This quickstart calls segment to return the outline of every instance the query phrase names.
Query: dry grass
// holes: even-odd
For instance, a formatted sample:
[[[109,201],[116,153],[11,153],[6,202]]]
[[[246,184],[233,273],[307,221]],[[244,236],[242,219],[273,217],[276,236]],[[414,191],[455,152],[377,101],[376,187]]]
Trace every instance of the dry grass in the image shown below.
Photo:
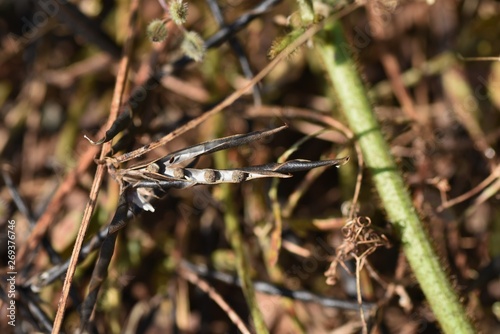
[[[276,162],[284,152],[307,135],[318,135],[300,144],[289,159],[323,160],[349,155],[352,161],[339,169],[327,169],[316,174],[301,172],[274,185],[262,179],[224,187],[203,185],[183,190],[172,190],[155,202],[155,212],[137,213],[117,235],[116,246],[96,306],[90,331],[101,332],[149,331],[218,332],[254,331],[246,298],[236,277],[237,259],[228,233],[227,219],[236,220],[249,269],[246,275],[255,283],[255,301],[271,333],[298,333],[354,332],[362,328],[356,288],[359,284],[369,331],[436,333],[437,324],[400,250],[398,238],[385,219],[366,172],[359,183],[357,152],[333,97],[326,96],[330,86],[313,51],[304,46],[291,57],[280,61],[255,92],[248,92],[214,117],[128,165],[155,159],[182,148],[219,137],[277,127],[285,123],[290,127],[266,140],[231,149],[223,157],[203,156],[198,163],[199,168],[213,168],[218,164],[233,168]],[[440,257],[476,326],[483,332],[499,331],[499,260],[498,167],[496,154],[499,134],[498,62],[465,62],[458,57],[496,56],[497,3],[485,0],[474,7],[445,0],[431,6],[421,1],[408,1],[396,8],[359,8],[343,18],[344,28],[351,40],[376,110],[420,217],[425,222]],[[130,3],[81,2],[74,9],[55,2],[59,10],[42,24],[33,16],[44,9],[23,8],[10,1],[0,5],[0,152],[5,186],[0,189],[0,255],[6,260],[9,221],[16,221],[16,324],[27,331],[48,331],[53,324],[63,283],[59,276],[45,285],[40,274],[53,272],[70,257],[95,177],[100,146],[92,146],[83,135],[98,140],[117,95],[113,93],[120,72],[120,54],[126,39]],[[283,2],[244,26],[232,41],[210,49],[201,63],[178,63],[181,31],[170,23],[166,41],[153,44],[146,37],[147,22],[164,16],[158,1],[144,0],[139,7],[128,76],[123,85],[125,99],[135,112],[130,125],[116,137],[125,143],[117,155],[129,152],[162,137],[190,121],[248,83],[235,50],[240,44],[255,75],[270,63],[267,54],[274,39],[286,31],[279,23],[296,9],[294,1]],[[79,306],[86,296],[98,252],[88,252],[90,240],[111,221],[119,201],[119,185],[105,172],[84,242],[84,261],[77,266],[61,330],[71,332],[80,326]],[[220,29],[205,1],[190,2],[187,28],[207,39]],[[221,9],[226,22],[234,22],[260,3],[256,1],[226,2]],[[0,330],[4,333],[13,329],[5,322],[9,299],[2,293]],[[168,64],[176,64],[172,74],[156,82],[150,76]],[[327,285],[326,270],[341,261],[335,272],[335,286]],[[6,291],[7,261],[2,259],[2,291]],[[353,216],[371,221],[368,233]],[[368,248],[367,239],[390,247]],[[356,186],[360,187],[359,198],[353,203]],[[64,20],[78,9],[78,18]],[[358,228],[346,231],[345,223]]]

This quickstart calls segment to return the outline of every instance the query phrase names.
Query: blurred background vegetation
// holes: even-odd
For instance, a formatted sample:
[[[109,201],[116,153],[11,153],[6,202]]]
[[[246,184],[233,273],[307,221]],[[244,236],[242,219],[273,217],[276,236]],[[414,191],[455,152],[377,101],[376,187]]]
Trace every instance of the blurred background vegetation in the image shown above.
[[[365,171],[356,213],[370,219],[374,230],[391,246],[377,248],[356,278],[354,261],[349,259],[337,270],[336,285],[327,285],[325,274],[345,237],[342,227],[348,219],[354,193],[358,161],[352,142],[313,115],[344,121],[312,40],[278,65],[253,92],[249,92],[224,111],[144,158],[149,161],[181,148],[218,137],[274,127],[287,123],[290,127],[267,140],[234,149],[220,156],[200,158],[199,167],[225,166],[233,168],[273,162],[305,136],[312,135],[290,157],[316,160],[351,155],[351,162],[339,169],[296,173],[292,179],[251,181],[229,187],[201,186],[185,190],[173,190],[155,203],[156,212],[137,215],[120,234],[114,256],[95,310],[92,332],[143,332],[224,333],[237,331],[237,327],[210,297],[180,274],[181,260],[187,260],[222,297],[251,329],[250,312],[239,285],[216,278],[216,272],[236,276],[235,252],[229,240],[225,223],[229,211],[239,224],[251,268],[250,277],[264,286],[255,293],[269,331],[276,333],[354,333],[361,330],[355,279],[359,279],[369,331],[376,333],[437,333],[439,327],[404,257],[372,187],[369,173]],[[413,202],[456,289],[475,325],[483,333],[500,332],[500,233],[498,143],[500,132],[500,64],[497,60],[473,61],[467,57],[495,57],[500,51],[497,41],[500,4],[495,1],[378,1],[358,8],[341,19],[344,29],[364,79],[382,129],[413,196]],[[0,1],[0,153],[4,179],[0,192],[0,244],[5,245],[8,219],[15,219],[18,254],[22,253],[38,220],[46,216],[43,244],[18,260],[18,332],[46,331],[54,317],[62,284],[59,279],[35,292],[29,289],[39,275],[69,258],[93,180],[99,147],[92,146],[83,136],[98,139],[107,120],[129,19],[130,2],[106,0],[66,1],[58,0],[4,1]],[[167,17],[159,0],[142,0],[140,4],[125,98],[134,108],[133,121],[120,136],[125,139],[122,153],[149,143],[198,116],[247,83],[250,77],[269,64],[269,53],[282,37],[299,26],[296,1],[189,1],[187,20],[181,28],[167,21],[167,39],[152,43],[146,31],[150,21]],[[72,333],[79,325],[78,307],[85,295],[97,255],[94,251],[78,266],[63,329]],[[108,224],[117,207],[119,187],[109,176],[104,179],[86,241]],[[199,62],[188,61],[182,48],[183,30],[195,32],[206,41],[224,32],[225,27],[235,33],[208,48]],[[342,6],[343,2],[315,1],[318,18]],[[272,236],[278,220],[282,220],[281,249],[274,265],[276,246]],[[6,272],[6,248],[2,246],[2,275]],[[161,71],[170,72],[155,82],[150,76]],[[27,305],[35,305],[44,316],[36,317]],[[1,319],[6,319],[5,298],[2,293]],[[200,272],[201,264],[213,270],[210,275]],[[292,291],[302,291],[310,300],[303,300]],[[273,287],[280,287],[279,296],[268,292]],[[1,320],[2,331],[13,330]]]

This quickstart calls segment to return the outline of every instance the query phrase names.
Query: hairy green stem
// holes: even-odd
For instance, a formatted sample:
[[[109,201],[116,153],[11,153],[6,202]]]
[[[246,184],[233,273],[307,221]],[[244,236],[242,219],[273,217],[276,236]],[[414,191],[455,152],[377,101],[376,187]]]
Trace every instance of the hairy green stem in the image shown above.
[[[396,228],[400,235],[404,252],[419,283],[438,321],[445,333],[473,333],[474,330],[464,310],[451,286],[440,262],[432,247],[424,228],[412,204],[411,199],[401,175],[391,154],[387,143],[384,138],[367,97],[367,93],[350,54],[350,48],[345,39],[341,25],[338,21],[327,25],[317,40],[317,50],[320,55],[346,118],[360,145],[368,168],[372,172],[373,180],[389,219]]]

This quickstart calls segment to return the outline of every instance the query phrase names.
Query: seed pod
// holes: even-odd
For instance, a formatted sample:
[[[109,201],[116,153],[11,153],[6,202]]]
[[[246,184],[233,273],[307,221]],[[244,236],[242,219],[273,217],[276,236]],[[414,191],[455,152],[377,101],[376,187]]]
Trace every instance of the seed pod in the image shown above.
[[[185,33],[183,41],[181,45],[181,48],[185,55],[191,58],[197,62],[202,61],[206,51],[203,39],[195,32],[191,31]]]
[[[234,171],[232,178],[233,182],[239,183],[245,181],[248,176],[248,174],[242,171]]]
[[[187,21],[188,4],[183,2],[182,0],[172,0],[170,4],[169,9],[170,15],[172,19],[176,25],[182,25]]]
[[[217,176],[215,171],[210,169],[207,169],[204,173],[204,177],[205,181],[209,183],[213,183],[217,181]]]
[[[174,168],[173,170],[173,174],[174,178],[180,179],[184,178],[185,174],[183,168]]]
[[[156,19],[152,21],[148,24],[147,30],[147,34],[149,38],[152,42],[161,42],[165,40],[167,36],[168,32],[164,21],[160,19]]]
[[[147,171],[153,173],[158,173],[160,168],[156,163],[153,163],[149,164],[146,168]]]

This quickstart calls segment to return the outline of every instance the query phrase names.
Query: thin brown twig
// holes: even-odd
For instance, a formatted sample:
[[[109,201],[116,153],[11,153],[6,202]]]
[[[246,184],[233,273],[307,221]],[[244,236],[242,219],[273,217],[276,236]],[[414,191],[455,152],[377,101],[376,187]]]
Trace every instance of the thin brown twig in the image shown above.
[[[494,182],[485,189],[475,200],[473,205],[473,209],[477,209],[482,204],[489,199],[497,194],[498,194],[498,190],[500,189],[500,179],[497,178]]]
[[[500,166],[499,164],[490,175],[479,184],[475,187],[467,192],[451,200],[448,200],[440,205],[437,209],[438,212],[442,212],[444,210],[464,201],[479,193],[500,176]]]
[[[295,243],[291,242],[287,240],[283,240],[282,243],[282,247],[290,252],[290,253],[306,258],[310,257],[312,255],[311,251]]]
[[[465,61],[500,61],[500,57],[496,56],[476,57],[465,57],[460,54],[457,54],[457,56],[460,60]]]
[[[356,142],[355,140],[354,145],[358,159],[358,171],[356,180],[356,184],[354,192],[350,210],[349,213],[349,220],[351,220],[355,218],[356,212],[356,208],[360,193],[363,176],[364,159],[361,151],[361,147],[359,145],[357,141]]]
[[[250,331],[243,321],[218,292],[212,287],[208,283],[186,267],[180,267],[182,268],[178,271],[179,275],[190,282],[206,293],[222,310],[226,312],[229,318],[237,327],[240,332],[246,334],[250,334]]]
[[[400,103],[403,111],[408,117],[414,121],[418,121],[418,119],[414,104],[406,87],[402,79],[400,66],[394,54],[388,51],[384,43],[387,33],[382,27],[384,27],[384,22],[382,22],[382,16],[388,10],[382,7],[385,5],[375,1],[373,2],[368,2],[366,7],[370,25],[374,38],[378,40],[381,44],[379,50],[381,63],[389,79],[390,85],[392,86],[394,94]]]
[[[356,266],[356,272],[355,276],[357,295],[357,301],[360,306],[359,308],[360,310],[360,318],[362,325],[362,333],[365,334],[367,333],[367,325],[365,316],[364,311],[362,307],[362,297],[361,288],[360,277],[362,266],[361,262],[363,257],[359,257],[355,256]]]
[[[368,334],[368,328],[364,312],[362,305],[363,301],[361,289],[360,276],[362,268],[363,269],[367,256],[374,252],[377,248],[368,248],[363,254],[359,256],[355,255],[354,256],[356,263],[356,280],[357,296],[357,300],[359,305],[360,315],[362,326],[362,334]]]
[[[89,223],[94,210],[102,179],[105,172],[105,165],[98,165],[89,197],[75,243],[71,257],[67,273],[65,278],[52,332],[53,333],[59,333],[62,323],[65,309],[71,285],[76,268],[78,258]],[[107,125],[109,128],[116,119],[121,105],[125,89],[130,59],[133,47],[133,37],[136,31],[135,24],[140,0],[133,0],[130,6],[130,13],[127,39],[124,46],[123,55],[119,67],[108,120]],[[104,144],[99,158],[103,159],[111,148],[111,142]]]

